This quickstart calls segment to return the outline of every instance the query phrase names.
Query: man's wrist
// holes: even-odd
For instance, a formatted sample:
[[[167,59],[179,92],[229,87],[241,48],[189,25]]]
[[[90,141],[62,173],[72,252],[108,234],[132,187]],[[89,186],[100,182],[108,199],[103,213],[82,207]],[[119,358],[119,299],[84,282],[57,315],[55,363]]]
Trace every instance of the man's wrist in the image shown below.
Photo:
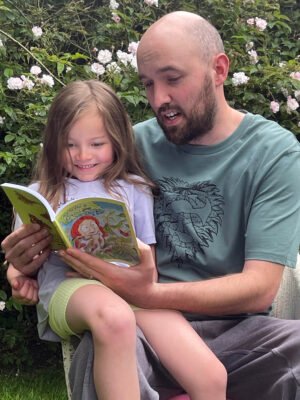
[[[151,288],[147,296],[144,296],[145,302],[146,300],[145,307],[145,308],[154,309],[162,309],[169,308],[166,303],[168,286],[170,284],[156,282],[151,285]]]

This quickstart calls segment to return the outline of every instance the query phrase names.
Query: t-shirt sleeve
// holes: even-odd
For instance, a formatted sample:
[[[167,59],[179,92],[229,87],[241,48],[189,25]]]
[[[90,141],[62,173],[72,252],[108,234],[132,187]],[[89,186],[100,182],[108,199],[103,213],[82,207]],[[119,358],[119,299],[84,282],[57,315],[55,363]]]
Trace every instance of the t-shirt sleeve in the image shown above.
[[[16,214],[13,222],[13,230],[17,230],[18,228],[22,226],[22,222],[18,214]]]
[[[141,185],[135,186],[134,197],[134,205],[133,209],[134,221],[134,225],[137,237],[143,242],[147,244],[156,244],[155,233],[154,221],[153,210],[153,197],[148,188]]]
[[[291,267],[295,267],[297,259],[297,254],[299,250],[300,236],[300,155],[299,151],[294,151],[281,156],[271,167],[266,166],[261,172],[260,181],[251,209],[247,225],[245,241],[245,259],[260,259],[277,263]]]

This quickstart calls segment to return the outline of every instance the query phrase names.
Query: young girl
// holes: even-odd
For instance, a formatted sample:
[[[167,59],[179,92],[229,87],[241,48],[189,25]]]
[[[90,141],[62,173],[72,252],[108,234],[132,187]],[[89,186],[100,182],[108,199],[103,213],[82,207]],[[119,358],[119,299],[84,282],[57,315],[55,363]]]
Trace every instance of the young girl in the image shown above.
[[[136,323],[140,327],[165,366],[193,400],[225,400],[226,386],[226,373],[223,366],[206,346],[179,312],[164,310],[143,310],[129,305],[121,298],[97,280],[66,276],[71,269],[53,252],[38,274],[39,291],[38,316],[38,328],[41,339],[54,340],[80,334],[87,330],[92,332],[94,347],[94,378],[97,396],[103,400],[109,399],[136,400],[140,399],[136,360]],[[110,87],[98,81],[78,81],[65,86],[55,99],[50,109],[40,158],[36,168],[35,183],[30,186],[46,197],[56,211],[68,201],[89,196],[104,196],[125,201],[133,221],[137,237],[145,243],[151,245],[155,243],[153,216],[153,201],[150,192],[151,184],[144,175],[137,158],[131,124],[122,104]],[[10,265],[7,276],[10,281],[21,274]]]

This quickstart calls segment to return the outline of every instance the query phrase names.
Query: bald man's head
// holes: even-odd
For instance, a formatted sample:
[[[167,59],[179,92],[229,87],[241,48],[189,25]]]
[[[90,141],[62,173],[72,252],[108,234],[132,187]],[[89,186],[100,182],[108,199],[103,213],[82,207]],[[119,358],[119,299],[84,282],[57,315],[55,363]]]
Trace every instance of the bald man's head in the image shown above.
[[[142,50],[144,45],[148,45],[155,37],[159,36],[161,40],[166,40],[175,41],[179,38],[194,48],[204,62],[209,62],[213,56],[220,53],[224,53],[224,48],[222,40],[217,30],[207,20],[196,14],[183,11],[178,11],[167,14],[151,25],[142,37],[139,46]]]

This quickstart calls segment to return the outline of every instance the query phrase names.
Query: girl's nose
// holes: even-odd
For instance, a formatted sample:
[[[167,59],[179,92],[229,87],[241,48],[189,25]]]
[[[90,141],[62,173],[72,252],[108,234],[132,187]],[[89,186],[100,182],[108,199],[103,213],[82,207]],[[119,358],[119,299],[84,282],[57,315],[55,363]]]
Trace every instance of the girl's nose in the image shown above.
[[[88,148],[84,147],[80,147],[79,149],[78,147],[77,158],[81,160],[89,159],[90,157],[90,150],[89,152]]]

